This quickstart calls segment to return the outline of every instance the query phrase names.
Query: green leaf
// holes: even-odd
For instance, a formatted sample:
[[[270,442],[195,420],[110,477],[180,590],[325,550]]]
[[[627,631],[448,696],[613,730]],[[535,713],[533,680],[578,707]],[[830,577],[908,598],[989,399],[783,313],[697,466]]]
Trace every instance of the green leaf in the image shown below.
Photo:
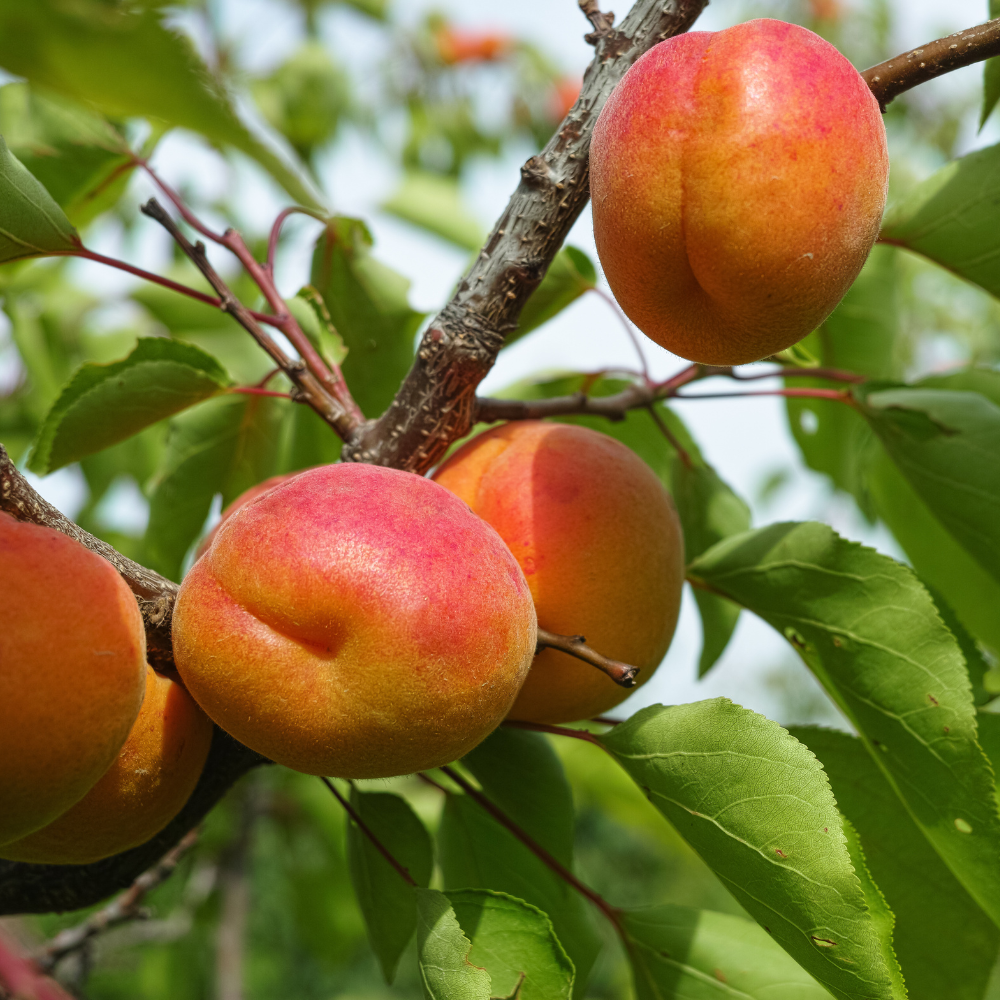
[[[984,91],[979,123],[980,131],[985,124],[1000,98],[1000,58],[995,57],[986,61],[984,65]],[[1000,0],[989,0],[989,19],[1000,17]]]
[[[868,866],[895,917],[893,944],[912,1000],[981,1000],[1000,948],[1000,932],[935,851],[858,738],[831,730],[801,727],[790,731],[814,752],[824,766],[840,808],[857,830]]]
[[[1000,821],[990,765],[976,742],[976,720],[966,667],[959,645],[940,619],[930,596],[910,569],[883,555],[840,537],[824,524],[777,524],[723,541],[691,565],[690,575],[755,612],[785,636],[860,733],[868,749],[931,843],[984,911],[1000,924]]]
[[[201,531],[215,495],[221,492],[223,507],[251,486],[275,474],[278,455],[280,421],[285,409],[285,401],[256,395],[226,395],[205,402],[175,417],[171,422],[164,458],[153,485],[145,546],[147,564],[173,579],[179,579],[185,555]]]
[[[508,346],[528,333],[544,324],[595,286],[597,279],[596,268],[588,256],[580,249],[568,245],[561,249],[552,262],[542,281],[526,302],[521,312],[517,329],[507,334],[504,346]]]
[[[995,611],[1000,605],[1000,585],[952,536],[929,510],[882,448],[878,448],[868,467],[867,483],[877,511],[902,547],[920,577],[939,590],[968,629],[992,648],[1000,651],[1000,618]]]
[[[863,412],[888,453],[918,495],[949,532],[996,580],[1000,581],[1000,407],[978,393],[938,389],[902,388],[870,392],[862,398]]]
[[[1000,218],[996,196],[997,172],[1000,167],[1000,144],[972,153],[950,162],[914,189],[887,213],[880,236],[883,241],[915,251],[995,295],[1000,294]]]
[[[849,820],[841,814],[841,821],[852,866],[859,879],[867,908],[876,932],[884,965],[891,978],[894,996],[907,997],[907,991],[893,946],[893,935],[895,923],[895,917],[879,887],[872,877],[857,832]]]
[[[29,464],[32,470],[43,475],[124,440],[145,428],[223,391],[230,383],[227,373],[214,358],[194,346],[162,338],[143,338],[125,359],[106,365],[87,363],[80,367],[63,389],[39,430]]]
[[[75,225],[83,225],[114,204],[124,191],[135,165],[126,140],[111,124],[88,108],[63,98],[35,93],[26,83],[13,83],[0,87],[0,130],[11,150],[48,191]]]
[[[0,135],[0,264],[24,258],[72,252],[80,247],[79,239],[74,228],[62,210],[42,185],[9,150],[4,139]]]
[[[572,792],[561,762],[547,739],[542,734],[500,727],[463,758],[463,763],[478,781],[485,794],[565,866],[573,867],[574,812]],[[531,775],[530,782],[524,781],[527,774]]]
[[[583,997],[590,970],[600,949],[600,940],[594,932],[589,915],[580,896],[546,866],[536,855],[476,803],[464,795],[448,795],[438,832],[438,857],[446,891],[464,888],[480,888],[503,892],[536,906],[548,916],[576,971],[575,996]]]
[[[434,889],[416,889],[418,918],[417,933],[419,968],[426,997],[430,1000],[491,1000],[491,982],[489,974],[485,969],[472,964],[469,960],[472,944],[464,933],[447,896]]]
[[[492,996],[514,1000],[569,1000],[573,993],[574,967],[556,936],[551,921],[540,909],[510,895],[479,889],[466,889],[446,893],[461,927],[473,944],[467,959],[474,965],[485,969],[490,976]]]
[[[413,935],[417,925],[417,900],[413,890],[352,820],[348,822],[347,853],[351,878],[368,931],[369,940],[388,984],[392,984],[400,957]],[[352,786],[351,803],[378,840],[406,869],[419,886],[427,888],[433,868],[432,846],[427,830],[406,801],[398,795],[387,793],[360,793]]]
[[[411,171],[405,175],[399,188],[381,207],[384,211],[470,251],[479,250],[486,235],[484,228],[465,205],[457,179],[422,171]]]
[[[294,199],[309,207],[322,208],[298,172],[249,130],[237,116],[221,85],[211,76],[187,39],[164,25],[162,10],[136,5],[109,4],[103,0],[79,0],[71,5],[54,0],[0,0],[0,66],[32,83],[90,105],[112,118],[150,117],[200,133],[209,140],[236,148],[256,160]]]
[[[650,706],[600,739],[661,812],[715,872],[738,901],[796,961],[839,999],[894,997],[876,933],[847,850],[836,804],[823,772],[813,755],[778,725],[723,698],[675,707]]]
[[[830,994],[783,951],[760,926],[741,917],[668,904],[623,914],[623,923],[630,940],[629,955],[632,966],[637,1000],[721,1000],[728,998],[743,1000],[828,1000]]]
[[[388,407],[411,365],[414,353],[414,336],[425,315],[410,308],[407,297],[410,281],[370,256],[372,237],[362,221],[345,217],[333,217],[317,242],[312,261],[311,284],[317,289],[348,352],[342,366],[343,373],[359,406],[368,417],[378,416]]]

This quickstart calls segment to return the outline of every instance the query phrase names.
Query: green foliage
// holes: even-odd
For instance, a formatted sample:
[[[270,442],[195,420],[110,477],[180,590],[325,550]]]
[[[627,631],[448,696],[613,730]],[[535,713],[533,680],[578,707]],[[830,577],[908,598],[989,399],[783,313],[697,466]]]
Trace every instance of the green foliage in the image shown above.
[[[926,838],[874,759],[868,754],[859,738],[830,730],[793,728],[790,732],[811,749],[821,761],[840,807],[858,833],[869,869],[895,917],[893,944],[904,971],[911,1000],[935,1000],[945,996],[959,1000],[981,1000],[1000,947],[1000,932]]]
[[[781,950],[760,926],[740,917],[668,904],[625,913],[623,922],[630,940],[629,952],[638,1000],[713,1000],[726,995],[751,1000],[769,1000],[773,997],[786,996],[795,1000],[823,1000],[831,995]]]
[[[597,280],[596,267],[584,252],[570,245],[565,247],[557,254],[540,284],[530,297],[521,312],[517,329],[506,337],[508,345],[547,322],[595,286]]]
[[[86,364],[77,371],[63,389],[40,429],[29,464],[34,471],[45,474],[126,439],[144,428],[223,391],[230,383],[227,373],[215,359],[193,346],[160,338],[142,338],[126,359],[108,365]]]
[[[808,750],[773,722],[722,699],[680,706],[645,708],[602,738],[604,744],[668,820],[697,851],[751,915],[805,969],[836,997],[898,997],[882,954],[879,939],[850,859],[836,804],[821,768]]]
[[[189,40],[164,26],[161,12],[153,7],[112,5],[100,0],[83,0],[70,6],[51,0],[39,0],[27,5],[17,0],[0,1],[0,66],[34,84],[90,104],[111,117],[147,116],[200,133],[211,141],[235,148],[255,159],[299,203],[320,208],[315,197],[297,173],[239,120],[224,90],[198,58]]]
[[[417,924],[417,899],[414,891],[354,822],[350,821],[348,826],[347,849],[351,880],[368,929],[369,939],[388,983],[392,984],[400,957],[415,932]],[[433,866],[431,837],[404,798],[390,793],[362,793],[351,787],[351,804],[373,835],[406,869],[419,886],[427,889]]]
[[[976,720],[968,674],[959,644],[938,617],[930,596],[911,571],[887,557],[843,539],[823,524],[777,524],[720,542],[691,566],[693,577],[750,609],[778,630],[792,645],[865,740],[865,745],[932,845],[984,910],[1000,924],[1000,878],[995,861],[1000,845],[1000,821],[990,765],[976,741]]]
[[[0,264],[28,257],[72,252],[79,247],[78,237],[70,221],[45,189],[10,151],[0,135],[0,233]]]
[[[420,170],[406,172],[400,186],[393,195],[382,204],[382,209],[401,219],[470,251],[479,250],[485,235],[482,226],[463,203],[458,182],[454,178]]]

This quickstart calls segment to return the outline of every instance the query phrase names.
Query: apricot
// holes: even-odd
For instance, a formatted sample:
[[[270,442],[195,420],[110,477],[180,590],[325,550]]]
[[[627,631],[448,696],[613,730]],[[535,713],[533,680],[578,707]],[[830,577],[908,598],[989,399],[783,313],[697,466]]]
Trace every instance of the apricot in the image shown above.
[[[634,452],[610,437],[579,426],[529,421],[505,424],[481,434],[456,451],[433,478],[461,498],[500,533],[524,572],[535,604],[540,628],[563,634],[581,634],[601,654],[639,667],[638,684],[648,681],[666,653],[676,625],[684,576],[683,536],[672,498],[652,471]],[[597,669],[563,652],[545,648],[537,657],[509,716],[516,720],[555,723],[594,717],[614,707],[630,694]]]
[[[834,47],[809,30],[776,20],[758,19],[717,32],[692,32],[660,42],[633,65],[610,96],[595,125],[590,155],[594,235],[604,273],[621,307],[648,337],[675,354],[705,364],[732,365],[755,361],[785,349],[812,331],[829,315],[858,274],[876,238],[885,204],[889,166],[885,130],[877,102],[860,75]]]
[[[0,856],[10,860],[50,864],[87,864],[145,843],[166,826],[184,806],[197,783],[207,757],[213,733],[212,723],[181,686],[147,668],[145,696],[138,716],[122,748],[109,769],[80,801],[50,824],[20,840],[0,847]]]
[[[18,839],[48,824],[82,798],[114,761],[127,737],[142,704],[146,678],[145,633],[136,598],[112,565],[73,539],[53,529],[18,521],[0,512],[0,845]]]
[[[531,664],[536,641],[536,620],[530,592],[519,566],[496,532],[444,488],[413,474],[368,465],[338,464],[303,472],[243,505],[224,522],[207,553],[197,561],[182,583],[172,622],[175,663],[189,692],[216,723],[240,741],[277,762],[306,773],[365,778],[405,774],[455,760],[481,741],[507,714]]]

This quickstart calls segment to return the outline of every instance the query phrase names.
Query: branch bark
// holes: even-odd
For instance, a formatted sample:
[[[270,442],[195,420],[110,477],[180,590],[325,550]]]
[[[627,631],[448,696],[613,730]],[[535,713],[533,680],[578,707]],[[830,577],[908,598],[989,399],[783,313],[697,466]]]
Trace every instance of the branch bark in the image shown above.
[[[942,74],[1000,55],[1000,17],[985,23],[933,41],[865,70],[862,75],[877,99],[883,112],[895,97]]]
[[[596,53],[585,75],[580,97],[558,130],[539,154],[530,158],[521,169],[521,181],[488,240],[451,299],[425,332],[414,364],[389,409],[380,417],[361,426],[342,451],[345,459],[399,468],[423,474],[441,458],[451,443],[467,433],[475,419],[475,389],[492,367],[508,333],[516,328],[524,303],[541,281],[568,232],[589,199],[589,145],[596,118],[611,91],[635,60],[659,41],[689,29],[708,0],[638,0],[618,28],[611,28],[596,41]]]
[[[641,671],[637,667],[618,661],[607,658],[587,645],[585,637],[577,635],[573,636],[560,635],[538,628],[536,652],[546,648],[556,649],[587,663],[603,672],[621,687],[630,689],[636,686],[636,675]]]

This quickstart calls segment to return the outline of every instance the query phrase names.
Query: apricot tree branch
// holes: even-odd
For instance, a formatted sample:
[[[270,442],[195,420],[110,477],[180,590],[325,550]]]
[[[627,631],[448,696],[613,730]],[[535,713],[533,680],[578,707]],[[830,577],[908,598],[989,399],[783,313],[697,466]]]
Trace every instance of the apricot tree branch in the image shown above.
[[[903,93],[942,74],[1000,55],[1000,18],[987,22],[925,44],[865,70],[862,75],[884,112],[893,99]]]
[[[582,882],[549,852],[491,800],[467,781],[453,767],[445,766],[440,769],[474,801],[510,832],[547,866],[568,884],[591,902],[608,918],[627,945],[628,940],[620,918],[620,910],[609,903],[595,891]]]
[[[128,889],[107,906],[93,914],[77,926],[63,930],[35,954],[35,961],[43,971],[49,972],[65,957],[85,947],[96,937],[109,929],[133,920],[145,919],[147,914],[142,905],[146,895],[172,875],[183,857],[197,842],[200,830],[196,828],[187,833],[159,862],[139,876]]]
[[[364,835],[407,884],[413,887],[417,887],[417,883],[413,878],[408,869],[386,848],[352,805],[349,800],[344,797],[329,778],[321,776],[321,780],[327,787]]]
[[[557,634],[538,628],[536,653],[546,648],[556,649],[585,662],[602,671],[621,687],[629,689],[636,686],[635,676],[640,672],[640,668],[605,657],[587,644],[584,636],[578,635],[570,636]]]
[[[578,0],[578,4],[584,15],[593,25],[594,31],[584,36],[587,43],[595,46],[599,40],[611,32],[615,16],[613,12],[602,13],[597,0]]]
[[[545,733],[574,738],[594,744],[604,749],[603,744],[591,733],[585,730],[580,730],[554,725],[507,719],[501,724],[505,727]],[[600,719],[595,721],[605,721]]]
[[[414,364],[386,413],[360,427],[344,449],[343,458],[424,473],[441,458],[451,443],[469,432],[476,414],[475,389],[493,365],[507,333],[515,329],[523,306],[540,281],[589,198],[589,145],[596,118],[611,91],[635,60],[659,41],[689,29],[708,0],[637,0],[624,20],[597,40],[594,57],[586,72],[579,98],[545,148],[521,167],[521,181],[482,250],[460,282],[453,297],[425,331]]]
[[[219,297],[221,309],[234,317],[247,331],[292,382],[296,390],[294,398],[309,405],[346,441],[360,421],[360,412],[352,412],[310,368],[305,361],[291,358],[269,334],[265,332],[249,311],[235,296],[209,262],[202,242],[192,245],[173,220],[154,198],[141,207],[142,212],[162,225],[207,279]],[[243,245],[237,234],[230,230],[220,241],[229,238],[228,248]],[[281,325],[278,315],[276,325]]]

